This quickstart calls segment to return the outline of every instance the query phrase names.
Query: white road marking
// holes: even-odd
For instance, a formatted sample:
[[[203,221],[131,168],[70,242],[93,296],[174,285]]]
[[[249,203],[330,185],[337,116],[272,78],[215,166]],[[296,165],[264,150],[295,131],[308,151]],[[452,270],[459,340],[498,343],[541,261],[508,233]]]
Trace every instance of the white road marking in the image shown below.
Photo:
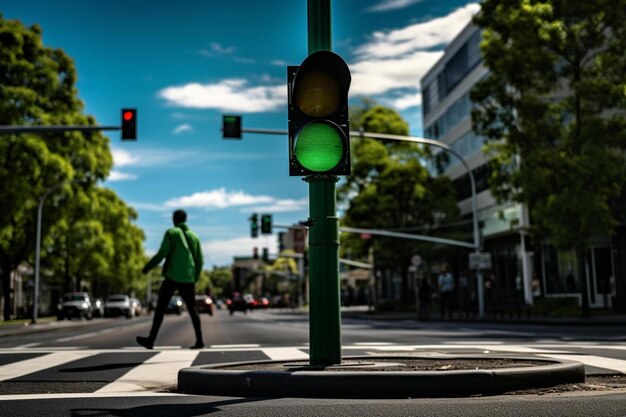
[[[153,388],[177,384],[178,371],[182,368],[189,367],[198,355],[198,351],[168,351],[161,352],[147,360],[142,364],[133,368],[124,375],[115,381],[96,391],[97,393],[118,392],[141,391]]]
[[[24,349],[34,347],[42,344],[40,343],[42,342],[34,342],[36,343],[31,343],[18,346],[12,349]]]
[[[74,336],[66,337],[58,339],[57,339],[53,342],[66,342],[76,340],[97,336],[100,334],[97,332],[89,332],[91,333],[86,333]]]
[[[0,401],[40,400],[51,399],[87,398],[102,398],[125,397],[169,397],[188,396],[188,394],[166,393],[161,393],[147,391],[143,392],[127,392],[87,393],[73,393],[51,394],[28,394],[6,395],[0,395]]]
[[[383,342],[362,342],[360,343],[355,343],[356,346],[388,346],[393,345],[393,343]]]
[[[622,373],[626,373],[626,360],[622,360],[592,355],[578,355],[556,354],[542,354],[538,356],[549,357],[547,358],[563,359],[577,361],[589,366],[613,370],[618,371]]]
[[[56,352],[43,356],[16,362],[0,367],[0,381],[16,378],[46,369],[50,368],[73,361],[94,355],[95,353],[84,351],[78,352]]]
[[[282,347],[278,348],[263,348],[262,351],[265,354],[272,360],[292,360],[309,359],[309,355],[297,348],[289,347]]]
[[[182,346],[178,345],[180,346],[155,346],[154,345],[153,350],[159,351],[164,350],[178,350],[182,349]],[[146,351],[146,348],[136,345],[138,346],[131,346],[123,347],[120,349],[127,350],[135,350]]]
[[[260,348],[260,344],[234,344],[232,345],[210,345],[211,350],[212,349],[227,349],[246,348]]]

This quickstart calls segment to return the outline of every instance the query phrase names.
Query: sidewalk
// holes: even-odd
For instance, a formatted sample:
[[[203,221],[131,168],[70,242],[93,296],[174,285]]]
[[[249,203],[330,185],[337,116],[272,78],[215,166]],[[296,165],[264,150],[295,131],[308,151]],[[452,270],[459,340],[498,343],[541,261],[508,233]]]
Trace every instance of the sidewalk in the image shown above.
[[[611,326],[626,326],[626,315],[610,314],[612,315],[593,313],[591,318],[571,317],[552,317],[542,316],[518,317],[517,315],[509,316],[486,317],[480,318],[471,315],[466,316],[461,312],[455,312],[450,319],[446,318],[442,319],[439,311],[431,311],[429,318],[426,322],[459,322],[482,323],[530,324],[549,325],[584,326],[596,325]],[[399,321],[406,320],[415,320],[417,323],[417,312],[368,312],[367,306],[357,306],[355,307],[342,307],[342,317],[359,319]]]
[[[63,328],[72,327],[77,327],[94,323],[86,320],[66,320],[60,321],[55,319],[52,321],[46,321],[45,317],[40,323],[34,324],[29,323],[17,324],[0,324],[0,337],[7,336],[13,336],[27,333],[31,333],[52,331]]]

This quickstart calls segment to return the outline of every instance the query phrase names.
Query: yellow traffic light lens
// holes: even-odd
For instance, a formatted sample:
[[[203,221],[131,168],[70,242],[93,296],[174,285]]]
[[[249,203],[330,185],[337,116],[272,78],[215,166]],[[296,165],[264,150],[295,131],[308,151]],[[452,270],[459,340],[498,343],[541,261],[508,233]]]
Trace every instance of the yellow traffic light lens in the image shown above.
[[[297,136],[294,153],[297,160],[304,168],[316,172],[323,172],[328,171],[336,167],[344,156],[344,149],[343,136],[338,126],[322,122],[313,122],[303,127],[299,132]]]
[[[294,102],[298,109],[309,116],[318,117],[324,117],[333,113],[340,106],[340,88],[339,83],[336,78],[327,72],[316,70],[304,74],[297,80],[297,91],[294,92]]]

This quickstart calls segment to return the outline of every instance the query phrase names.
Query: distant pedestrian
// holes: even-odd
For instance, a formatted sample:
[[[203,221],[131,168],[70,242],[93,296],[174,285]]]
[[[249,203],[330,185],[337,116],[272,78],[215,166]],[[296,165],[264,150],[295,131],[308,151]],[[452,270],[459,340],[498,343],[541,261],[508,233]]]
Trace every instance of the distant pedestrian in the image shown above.
[[[438,278],[438,286],[440,298],[441,318],[445,318],[445,314],[447,311],[448,318],[452,318],[452,305],[454,286],[454,279],[452,275],[449,271],[449,268],[447,264],[443,264],[442,271]]]
[[[196,343],[190,349],[200,349],[204,347],[199,316],[195,308],[195,284],[201,275],[203,264],[203,258],[199,237],[185,224],[187,217],[186,211],[178,210],[173,213],[174,227],[167,230],[158,252],[144,267],[142,271],[145,275],[165,258],[163,270],[164,280],[161,285],[151,331],[148,337],[137,336],[136,340],[142,346],[148,349],[152,349],[154,345],[159,329],[162,323],[165,310],[176,289],[185,303],[193,324],[196,338]]]
[[[431,297],[432,299],[432,289],[430,285],[427,277],[423,277],[421,281],[418,290],[419,311],[418,312],[418,320],[428,320],[429,316]]]

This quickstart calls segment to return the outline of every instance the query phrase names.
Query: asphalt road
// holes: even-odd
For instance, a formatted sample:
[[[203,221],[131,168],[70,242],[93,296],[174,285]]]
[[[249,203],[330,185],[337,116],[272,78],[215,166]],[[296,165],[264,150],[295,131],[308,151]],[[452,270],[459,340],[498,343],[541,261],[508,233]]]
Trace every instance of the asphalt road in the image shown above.
[[[207,348],[199,352],[185,349],[194,343],[193,328],[187,314],[166,316],[153,352],[139,348],[134,340],[137,335],[147,335],[151,324],[151,316],[87,321],[57,322],[43,326],[43,331],[25,328],[17,334],[0,333],[0,416],[37,416],[43,408],[47,415],[148,416],[170,415],[191,416],[219,413],[226,415],[386,415],[565,415],[626,416],[626,390],[540,395],[508,395],[482,398],[454,399],[358,400],[242,399],[172,395],[178,369],[187,366],[220,362],[267,359],[306,358],[308,351],[308,316],[302,312],[270,310],[230,316],[226,311],[218,311],[214,318],[204,314],[201,318]],[[539,325],[400,321],[363,318],[342,319],[343,355],[392,354],[411,352],[466,353],[499,352],[569,358],[584,361],[588,375],[626,373],[626,330],[618,326],[543,326]]]

